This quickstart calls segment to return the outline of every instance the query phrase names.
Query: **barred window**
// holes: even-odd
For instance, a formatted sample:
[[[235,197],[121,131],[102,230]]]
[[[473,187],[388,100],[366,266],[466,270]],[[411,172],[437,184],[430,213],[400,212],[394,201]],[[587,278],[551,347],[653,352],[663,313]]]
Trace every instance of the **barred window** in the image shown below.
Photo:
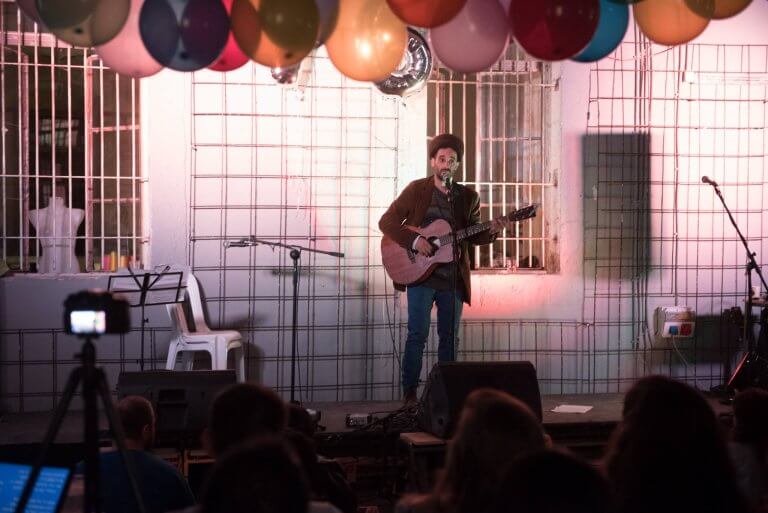
[[[43,31],[20,12],[15,3],[1,0],[2,54],[0,58],[0,121],[2,128],[0,143],[0,192],[2,199],[0,206],[0,256],[11,269],[23,271],[45,268],[47,251],[47,269],[59,272],[91,271],[141,258],[141,175],[139,153],[139,89],[137,81],[122,77],[102,66],[92,50],[71,47]]]
[[[552,64],[533,60],[515,45],[511,43],[504,56],[489,71],[473,74],[461,74],[436,65],[428,85],[427,137],[448,131],[460,136],[465,140],[465,157],[459,172],[459,181],[477,191],[480,196],[482,221],[492,219],[534,202],[541,205],[536,218],[516,225],[513,230],[506,230],[494,244],[475,247],[471,262],[473,269],[503,270],[531,269],[556,272],[558,268],[556,251],[548,221],[553,201],[554,178],[547,165],[549,146],[547,122],[552,100],[551,86]]]

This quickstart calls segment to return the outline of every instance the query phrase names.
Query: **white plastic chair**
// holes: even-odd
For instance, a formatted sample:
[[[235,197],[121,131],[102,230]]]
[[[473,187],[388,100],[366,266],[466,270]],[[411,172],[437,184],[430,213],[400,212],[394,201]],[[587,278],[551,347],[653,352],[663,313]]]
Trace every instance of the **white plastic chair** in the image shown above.
[[[177,357],[181,352],[183,368],[187,370],[193,369],[195,351],[205,351],[210,354],[212,370],[227,370],[227,357],[230,350],[235,350],[237,379],[241,382],[245,380],[245,367],[244,350],[241,336],[239,332],[232,330],[213,331],[206,325],[198,282],[190,272],[187,279],[187,297],[190,303],[194,322],[194,332],[190,332],[182,303],[168,304],[167,308],[173,330],[173,337],[170,343],[166,365],[166,369],[171,370],[175,369]]]

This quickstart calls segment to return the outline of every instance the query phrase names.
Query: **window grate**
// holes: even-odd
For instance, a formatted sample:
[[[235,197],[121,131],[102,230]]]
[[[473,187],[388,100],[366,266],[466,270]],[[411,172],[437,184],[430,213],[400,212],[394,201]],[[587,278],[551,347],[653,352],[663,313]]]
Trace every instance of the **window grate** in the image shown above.
[[[2,127],[0,185],[2,196],[1,213],[0,256],[12,269],[68,272],[108,269],[130,261],[138,262],[142,251],[141,194],[142,184],[139,155],[139,90],[137,81],[122,77],[104,67],[91,50],[67,46],[29,21],[18,9],[15,3],[0,0],[0,22],[3,46],[0,58],[0,123]]]
[[[452,132],[465,140],[465,154],[460,181],[476,190],[480,194],[482,220],[497,217],[531,203],[548,204],[555,181],[545,165],[549,144],[546,118],[552,98],[550,83],[551,65],[530,59],[514,44],[509,46],[504,56],[487,72],[472,74],[457,73],[440,66],[434,69],[428,87],[428,112],[427,135],[431,137],[443,132]],[[473,269],[503,270],[535,269],[553,272],[557,270],[553,236],[547,229],[548,209],[541,208],[533,220],[516,225],[512,232],[506,231],[491,245],[475,247],[472,256]]]

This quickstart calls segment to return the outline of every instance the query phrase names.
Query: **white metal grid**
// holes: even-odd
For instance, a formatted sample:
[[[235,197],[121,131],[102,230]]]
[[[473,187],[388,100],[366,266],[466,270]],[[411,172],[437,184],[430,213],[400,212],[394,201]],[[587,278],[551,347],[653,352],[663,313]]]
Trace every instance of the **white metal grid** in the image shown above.
[[[622,391],[640,376],[655,373],[668,374],[705,388],[724,383],[741,353],[723,313],[733,307],[743,310],[746,294],[745,251],[713,190],[700,179],[706,175],[718,182],[724,196],[759,262],[765,261],[768,244],[765,227],[766,211],[766,154],[768,46],[692,44],[671,48],[660,47],[644,39],[634,43],[623,43],[612,56],[592,65],[590,72],[590,104],[584,141],[584,212],[585,218],[584,319],[594,325],[592,393]],[[690,339],[661,339],[654,334],[654,311],[658,306],[691,306],[697,313],[696,334]]]

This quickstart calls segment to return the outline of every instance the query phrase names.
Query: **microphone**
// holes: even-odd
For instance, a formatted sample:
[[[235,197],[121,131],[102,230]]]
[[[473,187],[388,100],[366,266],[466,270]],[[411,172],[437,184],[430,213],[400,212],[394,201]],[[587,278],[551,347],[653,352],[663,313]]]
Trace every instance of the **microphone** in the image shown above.
[[[453,179],[452,175],[450,171],[443,171],[441,174],[441,180],[443,184],[444,187],[449,190],[452,189],[453,183]]]
[[[702,176],[702,182],[710,185],[714,187],[718,187],[718,183],[706,176]]]
[[[224,246],[225,248],[234,247],[247,247],[251,245],[246,242],[241,240],[242,241],[236,241],[232,242],[228,241],[224,242]]]

